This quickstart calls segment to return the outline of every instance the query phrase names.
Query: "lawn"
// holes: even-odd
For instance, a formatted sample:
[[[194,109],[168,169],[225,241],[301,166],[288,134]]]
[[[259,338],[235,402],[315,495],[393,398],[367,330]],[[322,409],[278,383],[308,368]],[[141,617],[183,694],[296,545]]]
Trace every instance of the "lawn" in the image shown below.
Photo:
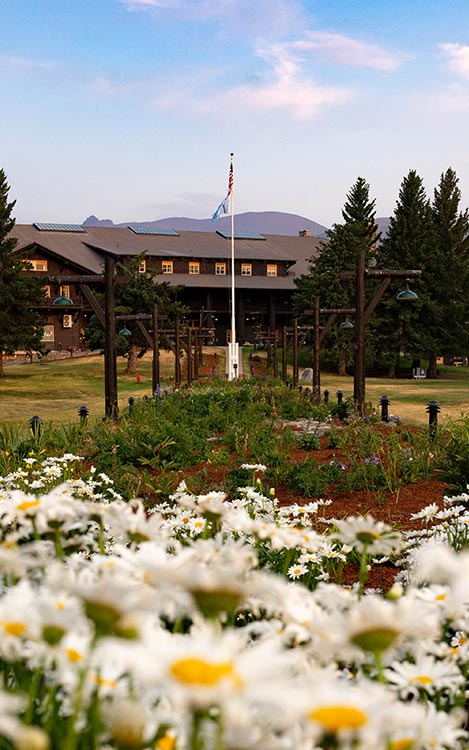
[[[77,418],[79,406],[88,406],[91,419],[101,419],[104,414],[104,361],[101,355],[74,357],[63,360],[7,366],[5,377],[0,378],[1,423],[25,423],[34,415],[38,415],[46,422],[55,424]],[[371,409],[379,410],[379,398],[385,394],[390,400],[389,412],[398,416],[408,424],[424,424],[428,422],[426,406],[429,401],[435,400],[441,403],[440,421],[446,418],[457,418],[463,413],[469,412],[469,368],[443,368],[442,377],[437,380],[425,380],[421,381],[369,378],[366,382],[366,397]],[[151,354],[147,354],[138,364],[139,383],[136,376],[124,375],[125,363],[124,359],[118,359],[118,402],[120,411],[126,407],[130,396],[137,398],[152,394],[152,365]],[[353,377],[341,377],[328,373],[321,373],[322,394],[327,388],[331,403],[337,400],[336,391],[342,391],[344,400],[353,396]],[[174,383],[174,360],[171,354],[161,353],[162,380],[171,388]],[[224,373],[224,353],[219,349],[219,372]],[[207,355],[214,352],[212,348],[205,351]]]

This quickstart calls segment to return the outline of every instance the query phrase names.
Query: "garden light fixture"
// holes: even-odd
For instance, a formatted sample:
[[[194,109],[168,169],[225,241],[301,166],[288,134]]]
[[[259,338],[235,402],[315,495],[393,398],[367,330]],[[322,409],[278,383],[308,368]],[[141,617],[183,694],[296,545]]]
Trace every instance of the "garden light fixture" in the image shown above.
[[[396,296],[396,300],[401,301],[412,301],[418,299],[418,295],[409,288],[408,284],[407,282],[405,288],[399,292]]]
[[[65,294],[61,293],[59,297],[58,297],[53,301],[53,305],[72,305],[74,304],[72,299],[65,295]]]

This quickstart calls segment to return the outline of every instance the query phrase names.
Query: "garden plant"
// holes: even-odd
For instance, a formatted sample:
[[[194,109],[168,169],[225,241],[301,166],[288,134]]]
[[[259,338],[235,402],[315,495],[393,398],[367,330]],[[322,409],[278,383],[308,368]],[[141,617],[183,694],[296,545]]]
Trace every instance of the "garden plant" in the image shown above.
[[[466,689],[469,666],[468,556],[469,498],[466,492],[466,418],[439,426],[436,432],[349,416],[346,421],[334,419],[324,405],[316,406],[308,393],[270,383],[218,385],[180,390],[157,399],[139,399],[115,422],[74,421],[58,428],[39,423],[32,428],[0,428],[0,553],[3,585],[0,600],[0,748],[68,750],[316,750],[338,748],[400,750],[468,747]],[[398,494],[401,487],[436,475],[447,481],[447,493],[439,504],[424,505],[413,516],[411,529],[397,528],[366,512],[343,516],[328,495],[356,488]],[[370,577],[375,568],[391,570],[393,579],[378,590]],[[299,503],[279,499],[278,486],[298,489]],[[315,460],[321,446],[330,452],[328,463]],[[209,487],[219,468],[224,468],[219,484]]]

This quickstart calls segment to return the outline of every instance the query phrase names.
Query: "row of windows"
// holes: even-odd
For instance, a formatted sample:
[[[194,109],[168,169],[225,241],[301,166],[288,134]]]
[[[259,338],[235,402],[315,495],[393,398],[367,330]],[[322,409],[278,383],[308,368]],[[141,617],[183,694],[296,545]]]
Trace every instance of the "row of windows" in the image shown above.
[[[27,262],[31,264],[34,271],[48,271],[48,264],[47,260],[28,260]],[[162,274],[173,274],[174,265],[172,260],[164,260],[162,263]],[[215,275],[226,275],[227,271],[227,262],[215,262]],[[196,261],[189,261],[189,275],[200,275],[200,262]],[[241,263],[241,276],[252,276],[252,263]],[[267,264],[266,271],[267,277],[277,277],[277,264]],[[146,260],[142,260],[139,266],[139,273],[145,273],[147,269]]]
[[[162,274],[172,274],[174,271],[174,264],[172,260],[162,261]],[[215,262],[215,275],[227,275],[227,263],[223,262]],[[196,275],[200,274],[200,262],[192,261],[189,264],[189,275]],[[241,263],[241,276],[252,276],[252,263]],[[266,275],[269,277],[277,277],[277,264],[267,264]]]

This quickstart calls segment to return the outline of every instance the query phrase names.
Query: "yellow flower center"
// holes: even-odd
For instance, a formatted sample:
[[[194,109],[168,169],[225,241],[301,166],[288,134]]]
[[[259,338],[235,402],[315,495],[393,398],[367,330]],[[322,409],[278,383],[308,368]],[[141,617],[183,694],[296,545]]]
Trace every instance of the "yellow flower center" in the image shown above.
[[[108,679],[98,676],[97,679],[97,684],[101,687],[105,687],[116,688],[118,684],[119,683],[115,680]]]
[[[176,742],[175,737],[171,735],[167,734],[157,740],[156,745],[157,750],[173,750],[175,746]]]
[[[14,637],[19,637],[23,634],[26,629],[26,623],[11,621],[12,622],[2,621],[1,620],[0,624],[6,634],[16,636]]]
[[[25,501],[17,505],[17,510],[28,510],[29,508],[36,507],[40,504],[40,500],[38,499],[34,499],[36,500]]]
[[[341,730],[357,730],[364,726],[368,723],[368,718],[364,711],[353,706],[337,704],[333,705],[322,706],[313,710],[308,714],[308,718],[320,724],[328,733],[335,734]]]
[[[65,651],[70,662],[75,663],[82,661],[83,657],[77,650],[70,648]]]
[[[237,688],[241,687],[242,683],[240,678],[236,673],[231,662],[212,663],[196,657],[189,657],[177,661],[172,664],[170,670],[172,676],[182,683],[189,685],[207,687],[211,687],[216,685],[225,678],[230,678]]]
[[[419,675],[412,678],[411,677],[410,683],[420,683],[421,685],[425,685],[432,684],[434,679],[430,676],[426,675]]]
[[[402,738],[399,740],[391,741],[389,746],[391,750],[411,750],[414,744],[414,739],[409,737],[410,738]]]

